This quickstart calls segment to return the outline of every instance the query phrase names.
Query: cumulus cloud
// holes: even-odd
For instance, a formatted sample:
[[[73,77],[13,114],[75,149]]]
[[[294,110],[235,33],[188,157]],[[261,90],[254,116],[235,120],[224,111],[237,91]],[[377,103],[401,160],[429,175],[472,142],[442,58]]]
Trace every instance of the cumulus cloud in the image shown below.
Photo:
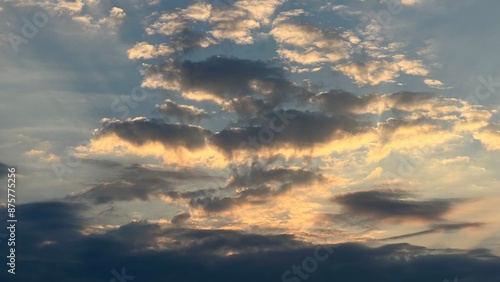
[[[161,88],[180,92],[184,98],[198,101],[207,100],[213,101],[223,105],[225,109],[243,114],[251,112],[259,112],[272,110],[275,106],[300,94],[304,90],[289,81],[284,76],[284,69],[272,66],[265,62],[215,56],[202,61],[184,61],[170,60],[159,66],[144,64],[142,72],[145,78],[141,86],[151,88]]]
[[[342,147],[343,140],[357,136],[361,137],[364,134],[370,134],[372,129],[368,123],[359,121],[345,116],[336,116],[330,117],[320,113],[296,111],[296,110],[279,111],[279,116],[271,113],[265,116],[261,122],[262,126],[240,127],[228,128],[216,133],[211,139],[214,144],[228,154],[231,154],[241,149],[256,151],[265,150],[274,150],[275,154],[284,152],[287,155],[291,153],[286,150],[289,150],[298,153],[302,150],[309,152],[315,150],[322,151],[322,149],[332,151],[347,149]],[[348,146],[358,146],[365,141],[364,138],[358,138],[359,143],[344,144]],[[335,141],[339,141],[339,147],[335,148]]]
[[[194,89],[212,89],[213,94],[196,98],[210,99],[220,99],[223,110],[239,112],[241,119],[216,132],[192,125],[175,124],[153,119],[138,118],[124,121],[104,121],[110,125],[98,130],[87,150],[90,154],[109,152],[118,149],[123,154],[149,155],[169,159],[168,163],[201,164],[209,161],[211,165],[222,166],[229,160],[241,160],[248,157],[270,158],[280,154],[286,158],[297,158],[325,156],[334,152],[363,151],[367,163],[380,161],[392,152],[409,153],[427,146],[433,148],[456,141],[471,133],[490,147],[494,149],[495,136],[490,124],[491,112],[472,108],[468,103],[458,99],[440,97],[432,93],[420,92],[401,92],[385,94],[370,94],[359,96],[340,90],[333,90],[313,95],[309,93],[296,95],[297,99],[307,97],[320,111],[281,110],[269,111],[277,102],[266,102],[265,98],[249,99],[247,93],[256,89],[239,83],[223,82],[223,76],[207,75],[198,66],[188,66],[185,71],[171,73],[179,88]],[[207,116],[198,109],[168,101],[163,105],[158,105],[158,110],[162,111],[169,117],[191,122]],[[248,81],[254,67],[233,76],[235,81]],[[223,96],[237,95],[245,95],[222,103]],[[279,100],[284,92],[276,90],[275,94]],[[272,84],[281,79],[271,78]],[[265,67],[262,71],[271,71]]]
[[[188,149],[195,149],[203,147],[206,143],[206,139],[210,134],[210,132],[198,126],[179,124],[170,124],[156,119],[136,118],[123,121],[115,120],[105,121],[107,126],[99,130],[96,134],[97,138],[111,134],[115,134],[120,137],[136,145],[142,145],[148,142],[159,142],[167,147],[184,147]]]

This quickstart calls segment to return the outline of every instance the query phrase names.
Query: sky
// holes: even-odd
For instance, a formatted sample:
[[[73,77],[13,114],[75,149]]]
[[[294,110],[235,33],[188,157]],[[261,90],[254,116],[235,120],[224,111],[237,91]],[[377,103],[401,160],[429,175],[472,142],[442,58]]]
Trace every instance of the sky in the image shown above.
[[[327,1],[263,0],[0,0],[0,180],[2,281],[189,281],[280,281],[287,282],[314,281],[443,281],[480,282],[500,281],[500,198],[498,172],[500,165],[500,74],[498,1],[378,0]],[[16,168],[16,275],[7,271],[7,168]]]

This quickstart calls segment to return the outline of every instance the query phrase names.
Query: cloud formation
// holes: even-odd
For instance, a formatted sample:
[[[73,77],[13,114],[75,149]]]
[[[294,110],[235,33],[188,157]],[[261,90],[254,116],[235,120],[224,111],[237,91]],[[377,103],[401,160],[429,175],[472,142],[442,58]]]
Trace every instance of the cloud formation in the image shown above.
[[[443,199],[417,200],[411,199],[411,194],[402,190],[371,190],[369,191],[362,191],[343,194],[334,197],[332,201],[342,206],[346,212],[355,214],[370,218],[374,220],[414,220],[431,221],[442,220],[444,215],[462,200],[456,199]]]
[[[170,60],[159,66],[145,64],[142,71],[145,78],[142,84],[143,87],[154,88],[177,91],[185,98],[197,101],[212,101],[222,105],[227,110],[242,113],[253,113],[265,110],[271,110],[280,103],[286,101],[288,97],[299,94],[301,90],[284,77],[284,69],[275,67],[265,62],[215,56],[202,61],[184,61]]]
[[[199,123],[202,119],[206,119],[209,118],[208,113],[201,109],[199,109],[193,106],[183,105],[176,104],[176,103],[169,99],[166,99],[163,104],[157,105],[155,107],[157,111],[158,111],[167,118],[175,118],[179,121],[184,123],[186,122],[190,123],[197,122]]]
[[[19,226],[19,251],[30,255],[29,259],[20,256],[17,262],[24,267],[24,271],[19,271],[15,276],[22,280],[53,281],[56,276],[60,279],[85,281],[106,280],[112,278],[111,270],[125,268],[125,273],[149,281],[177,280],[196,281],[207,279],[214,281],[230,281],[237,276],[242,281],[272,281],[283,279],[294,281],[305,275],[313,281],[322,281],[330,279],[349,281],[369,280],[374,281],[398,281],[402,279],[413,281],[429,279],[439,281],[447,277],[459,277],[465,281],[495,281],[497,269],[500,265],[499,259],[482,248],[467,252],[451,249],[430,249],[404,244],[395,244],[376,247],[369,247],[354,243],[325,246],[318,252],[317,247],[302,242],[289,235],[260,235],[229,230],[202,230],[168,227],[142,221],[133,222],[99,233],[90,234],[80,232],[88,227],[81,214],[85,209],[81,206],[56,202],[21,205],[19,211],[25,223]],[[314,270],[301,262],[316,253],[320,255],[329,254]],[[70,267],[75,263],[89,265],[84,268]],[[240,265],[252,265],[251,271]],[[296,271],[287,272],[294,264]],[[44,230],[44,232],[28,232],[31,230]],[[187,273],[184,269],[197,269]],[[2,272],[1,277],[9,274]],[[35,258],[36,264],[30,263]]]

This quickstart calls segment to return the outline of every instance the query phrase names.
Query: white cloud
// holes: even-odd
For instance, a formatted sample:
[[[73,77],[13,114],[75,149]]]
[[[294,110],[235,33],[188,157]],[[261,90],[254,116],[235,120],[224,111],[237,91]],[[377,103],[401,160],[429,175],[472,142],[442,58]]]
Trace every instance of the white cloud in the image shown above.
[[[182,32],[186,28],[187,24],[180,14],[174,13],[165,13],[160,16],[156,21],[146,28],[146,31],[149,35],[158,34],[169,36]]]
[[[356,42],[356,38],[351,34],[344,34],[339,31],[331,31],[327,32],[310,25],[298,24],[280,21],[276,22],[274,27],[270,33],[279,44],[278,52],[280,56],[288,60],[302,64],[314,64],[326,62],[336,62],[343,59],[349,58],[350,54],[350,48],[351,44],[348,40]],[[348,37],[347,41],[344,37]]]
[[[279,5],[280,5],[285,1],[281,0],[242,0],[237,2],[229,8],[213,10],[210,22],[214,23],[215,27],[210,33],[213,36],[218,39],[226,39],[231,40],[237,44],[250,44],[254,42],[252,31],[270,23],[269,19]]]
[[[406,74],[420,76],[424,76],[428,74],[429,72],[427,68],[426,68],[421,60],[410,60],[406,59],[404,55],[396,55],[393,57],[402,72]]]
[[[424,79],[424,83],[428,86],[432,88],[441,89],[447,89],[450,87],[446,87],[441,81],[434,79]]]
[[[355,63],[339,65],[332,67],[332,70],[341,72],[345,75],[356,81],[357,85],[377,85],[383,82],[394,82],[394,79],[398,77],[399,68],[396,64],[392,63],[382,60],[378,61],[370,61],[366,63]]]
[[[126,14],[123,9],[117,7],[113,7],[109,12],[109,16],[110,17],[99,20],[99,23],[103,25],[107,25],[110,29],[115,30],[123,23],[126,17]]]
[[[211,14],[212,6],[209,4],[201,2],[202,3],[197,3],[192,5],[181,11],[182,15],[187,19],[201,21],[205,21],[209,19]]]
[[[133,60],[140,59],[150,59],[155,58],[161,56],[167,56],[175,52],[175,50],[165,44],[155,45],[150,44],[146,42],[138,42],[131,48],[127,51],[129,59]]]

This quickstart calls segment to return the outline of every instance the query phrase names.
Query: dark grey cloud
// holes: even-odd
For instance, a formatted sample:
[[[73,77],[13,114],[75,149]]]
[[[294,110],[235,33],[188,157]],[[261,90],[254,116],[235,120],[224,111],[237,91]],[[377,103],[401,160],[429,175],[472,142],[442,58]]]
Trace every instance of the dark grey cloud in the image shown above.
[[[45,242],[55,242],[64,243],[69,242],[75,239],[81,238],[81,233],[85,228],[87,220],[83,214],[88,210],[88,206],[78,203],[69,203],[57,201],[52,201],[48,202],[32,203],[17,205],[16,213],[18,220],[26,220],[21,224],[17,224],[18,246],[19,253],[24,253],[25,250],[36,249]],[[2,210],[1,218],[7,218],[6,210]],[[2,242],[1,247],[7,247]]]
[[[278,148],[285,145],[300,149],[312,148],[316,145],[326,144],[331,141],[344,138],[348,135],[362,134],[373,130],[369,122],[362,121],[346,116],[327,116],[321,113],[295,110],[280,110],[255,118],[242,121],[241,125],[231,126],[214,134],[210,131],[199,126],[169,123],[158,119],[147,119],[143,118],[122,121],[116,120],[106,122],[105,126],[96,133],[97,138],[114,133],[123,139],[137,145],[142,145],[150,141],[160,142],[167,147],[184,147],[191,150],[198,149],[210,143],[230,157],[235,150],[242,149],[255,152],[263,148]]]
[[[283,110],[267,114],[257,120],[255,125],[251,126],[236,126],[225,129],[212,136],[211,141],[229,155],[238,148],[258,150],[262,147],[270,148],[275,147],[279,148],[284,145],[290,145],[298,149],[311,148],[316,145],[343,138],[348,134],[352,135],[369,132],[372,128],[370,122],[359,121],[353,118],[345,116],[328,116],[321,113],[295,110]]]
[[[449,223],[445,224],[436,224],[431,226],[431,228],[418,232],[395,236],[383,239],[381,240],[389,240],[404,239],[424,235],[437,233],[450,232],[456,232],[465,229],[473,228],[477,228],[481,227],[485,225],[484,223]]]
[[[155,109],[168,119],[169,118],[174,118],[183,123],[188,122],[190,123],[195,122],[199,122],[203,119],[209,118],[208,113],[201,109],[199,109],[193,106],[181,105],[177,104],[171,100],[167,99],[164,103],[160,105],[156,105]]]
[[[263,83],[270,83],[272,87],[274,82],[281,82],[284,78],[284,70],[276,67],[270,67],[265,62],[215,56],[209,58],[204,61],[195,62],[191,61],[169,61],[160,66],[150,66],[149,69],[145,69],[146,74],[152,73],[161,75],[166,82],[178,82],[184,91],[197,90],[209,91],[222,98],[231,98],[240,97],[252,94],[256,92],[252,89],[251,81],[259,81]]]
[[[184,147],[188,149],[196,149],[202,147],[206,144],[206,138],[211,135],[211,132],[200,127],[191,125],[167,123],[158,119],[151,119],[139,118],[139,119],[120,121],[110,121],[102,128],[97,132],[97,137],[103,136],[114,133],[121,138],[130,142],[136,145],[142,145],[150,141],[157,141],[168,147]]]
[[[198,252],[202,254],[212,254],[225,256],[230,251],[241,253],[260,253],[272,250],[287,250],[300,248],[308,245],[296,239],[291,235],[287,234],[271,235],[264,235],[254,234],[231,230],[220,230],[216,229],[212,230],[188,229],[178,228],[171,228],[165,230],[162,235],[176,240],[181,243],[182,249],[187,253]]]
[[[186,221],[191,217],[190,213],[186,212],[176,214],[171,220],[171,223],[176,225],[180,225],[184,223]]]
[[[380,124],[379,127],[383,135],[384,134],[390,135],[393,133],[402,128],[406,128],[426,126],[433,127],[435,130],[452,129],[453,125],[450,121],[437,119],[430,117],[420,117],[415,119],[397,118],[388,118],[385,122]]]
[[[112,169],[123,168],[124,166],[120,163],[115,161],[103,159],[98,159],[82,158],[84,159],[80,159],[81,163],[84,164],[99,168],[99,169],[103,169],[107,170]]]
[[[328,92],[319,93],[311,98],[312,102],[318,104],[321,108],[327,112],[339,114],[340,113],[349,113],[362,111],[366,111],[366,107],[375,100],[376,96],[370,95],[358,96],[352,93],[339,89],[335,89]]]
[[[293,169],[282,167],[277,167],[268,169],[263,165],[255,161],[249,168],[244,167],[240,168],[241,173],[235,169],[235,173],[228,183],[228,187],[234,188],[237,187],[253,187],[269,183],[289,183],[295,185],[302,185],[307,183],[311,183],[317,180],[323,180],[323,176],[314,172],[315,171],[304,169]]]
[[[311,184],[317,181],[323,181],[324,179],[322,175],[310,170],[302,169],[293,169],[282,167],[277,167],[268,169],[264,166],[254,162],[250,167],[242,167],[238,170],[234,170],[233,175],[229,178],[226,186],[219,189],[204,189],[188,192],[170,191],[165,193],[166,196],[174,200],[183,199],[188,201],[190,206],[194,208],[201,208],[208,212],[220,212],[230,210],[235,207],[243,205],[257,205],[266,203],[276,198],[290,190],[295,186],[302,185]],[[229,193],[232,195],[224,196],[215,195],[222,193]]]
[[[195,198],[188,200],[191,207],[199,207],[208,212],[220,212],[230,210],[235,207],[247,204],[255,205],[267,203],[271,199],[283,193],[290,188],[290,184],[285,184],[277,188],[266,185],[262,185],[258,187],[245,188],[244,190],[238,191],[236,196],[221,196],[209,197]]]
[[[154,169],[135,164],[136,165],[125,166],[119,169],[119,174],[116,178],[106,181],[101,181],[86,190],[71,194],[64,198],[68,200],[87,200],[96,204],[104,204],[116,201],[126,201],[141,200],[143,201],[156,198],[166,192],[171,190],[180,183],[187,182],[194,182],[208,179],[209,176],[201,172],[193,170],[166,170]]]
[[[319,262],[315,271],[307,272],[302,264],[305,259],[314,256],[316,246],[298,240],[292,235],[283,234],[273,235],[261,235],[229,230],[203,230],[165,227],[145,221],[133,222],[100,234],[87,234],[80,232],[88,226],[82,215],[86,210],[84,206],[59,202],[49,202],[19,205],[19,215],[24,221],[17,228],[18,239],[17,273],[14,277],[2,270],[0,277],[3,281],[77,281],[81,282],[108,281],[115,278],[111,272],[114,268],[119,274],[124,267],[126,274],[137,277],[133,281],[220,281],[265,281],[303,281],[291,269],[298,266],[302,274],[307,275],[307,281],[341,281],[352,282],[363,281],[386,282],[407,281],[411,282],[428,281],[440,281],[457,277],[458,281],[473,282],[497,282],[499,277],[500,259],[485,249],[473,249],[468,251],[451,249],[432,249],[404,244],[394,244],[372,247],[351,243],[322,247],[331,248],[332,252],[325,260]],[[282,273],[291,270],[284,278]],[[320,254],[328,254],[325,248]],[[2,250],[7,247],[2,243]]]
[[[122,180],[116,180],[109,182],[102,182],[93,186],[87,190],[66,196],[66,199],[72,200],[75,199],[86,199],[96,204],[103,204],[115,201],[124,201],[141,200],[145,201],[154,197],[156,193],[170,188],[171,189],[167,182],[157,179],[155,180],[150,180],[149,183],[140,183],[139,181],[129,182]]]
[[[144,65],[142,72],[146,78],[151,76],[158,80],[159,75],[162,82],[179,87],[181,92],[194,91],[201,91],[210,93],[222,100],[227,101],[225,109],[246,115],[270,110],[283,102],[290,100],[305,91],[285,78],[285,72],[283,68],[273,66],[265,62],[218,56],[214,56],[202,61],[191,61],[171,60],[161,65]]]
[[[322,226],[327,225],[335,225],[341,228],[359,229],[369,231],[367,230],[372,230],[379,229],[373,220],[369,218],[350,213],[342,213],[338,214],[328,213],[319,213],[316,217],[316,225]]]
[[[394,102],[394,104],[396,107],[400,106],[404,106],[417,105],[423,102],[426,102],[434,99],[438,97],[435,93],[425,92],[398,92],[396,93],[392,93],[387,96],[389,100]]]
[[[392,219],[416,219],[430,221],[439,220],[457,204],[462,200],[454,199],[442,199],[420,200],[409,200],[405,198],[413,196],[411,193],[401,190],[388,190],[375,190],[354,192],[336,196],[331,200],[342,206],[346,213],[350,213],[371,218],[375,220]]]
[[[384,111],[391,110],[401,111],[405,109],[418,107],[437,99],[436,94],[424,92],[400,92],[382,95],[380,94],[370,94],[359,96],[349,92],[339,89],[334,89],[327,92],[323,92],[311,97],[312,102],[319,105],[326,112],[334,114],[357,114],[370,113],[369,106],[380,108]]]

